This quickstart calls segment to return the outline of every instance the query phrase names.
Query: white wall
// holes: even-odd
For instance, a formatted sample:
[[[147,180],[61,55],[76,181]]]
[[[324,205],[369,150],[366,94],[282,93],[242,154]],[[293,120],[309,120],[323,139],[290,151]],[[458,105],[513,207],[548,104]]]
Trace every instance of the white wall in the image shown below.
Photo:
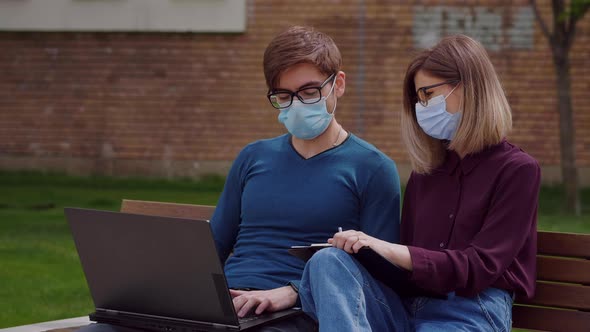
[[[21,31],[155,31],[198,32],[244,32],[246,27],[246,7],[245,0],[0,0],[0,30]]]

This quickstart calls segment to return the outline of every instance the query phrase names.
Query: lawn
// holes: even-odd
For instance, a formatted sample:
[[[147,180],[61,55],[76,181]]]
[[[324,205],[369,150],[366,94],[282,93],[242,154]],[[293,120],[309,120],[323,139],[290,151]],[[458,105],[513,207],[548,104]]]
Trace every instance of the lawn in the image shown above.
[[[53,174],[0,172],[0,328],[58,319],[87,315],[93,308],[73,242],[63,215],[63,208],[67,206],[114,210],[118,210],[122,198],[215,205],[225,179],[218,177],[208,177],[199,181],[191,180],[125,179],[98,177],[73,177]],[[561,188],[542,188],[539,212],[539,229],[584,233],[590,233],[590,188],[583,190],[583,217],[566,216],[559,211]]]
[[[63,215],[63,208],[67,206],[112,210],[119,210],[121,199],[126,198],[215,205],[225,179],[218,177],[211,177],[198,182],[187,180],[177,181],[100,178],[80,178],[57,175],[50,176],[37,173],[0,173],[0,328],[37,322],[86,315],[93,307],[73,242]]]

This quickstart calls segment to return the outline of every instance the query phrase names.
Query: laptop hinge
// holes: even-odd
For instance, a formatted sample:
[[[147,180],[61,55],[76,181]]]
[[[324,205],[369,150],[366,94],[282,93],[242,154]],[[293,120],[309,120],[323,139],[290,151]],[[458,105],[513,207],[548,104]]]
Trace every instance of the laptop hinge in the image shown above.
[[[131,312],[108,309],[100,308],[95,308],[96,313],[103,313],[112,316],[119,315],[123,316],[142,317],[150,319],[162,319],[174,321],[181,323],[194,323],[201,324],[205,326],[213,326],[217,328],[222,328],[239,329],[239,325],[231,325],[200,321],[196,320],[191,320],[176,318],[154,315],[135,313]]]
[[[119,313],[119,311],[118,310],[106,309],[100,308],[96,308],[96,312],[98,312],[110,315],[118,315]]]

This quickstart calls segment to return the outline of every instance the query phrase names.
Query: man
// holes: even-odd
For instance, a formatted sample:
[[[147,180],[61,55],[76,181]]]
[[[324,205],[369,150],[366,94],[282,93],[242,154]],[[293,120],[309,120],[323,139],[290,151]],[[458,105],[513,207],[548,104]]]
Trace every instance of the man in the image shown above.
[[[290,246],[325,242],[340,228],[357,230],[390,242],[398,242],[400,206],[399,178],[393,161],[374,147],[344,129],[335,118],[338,100],[345,93],[345,73],[341,71],[342,58],[337,46],[329,36],[308,27],[292,27],[272,39],[265,52],[263,63],[269,102],[278,111],[278,119],[290,133],[275,138],[257,141],[246,146],[238,155],[230,171],[211,223],[215,239],[225,270],[236,312],[242,317],[252,312],[277,311],[295,306],[298,301],[297,289],[305,263],[287,252]],[[288,322],[278,322],[279,330],[308,330],[311,322],[301,316]]]
[[[399,179],[394,162],[374,147],[344,129],[335,119],[338,98],[343,96],[345,89],[345,73],[341,71],[341,55],[333,40],[327,35],[308,27],[292,27],[272,39],[265,52],[263,64],[266,81],[269,88],[268,97],[270,103],[278,113],[278,119],[290,133],[275,138],[257,141],[246,146],[238,155],[231,168],[211,222],[212,230],[238,316],[243,317],[252,312],[259,314],[266,311],[277,311],[295,306],[298,302],[297,289],[306,263],[288,253],[290,246],[326,242],[338,229],[357,230],[390,242],[398,242],[400,211],[400,196]],[[316,327],[316,323],[303,314],[294,318],[264,326],[256,331],[310,331]],[[94,324],[83,329],[83,332],[129,332],[134,330],[105,324]]]

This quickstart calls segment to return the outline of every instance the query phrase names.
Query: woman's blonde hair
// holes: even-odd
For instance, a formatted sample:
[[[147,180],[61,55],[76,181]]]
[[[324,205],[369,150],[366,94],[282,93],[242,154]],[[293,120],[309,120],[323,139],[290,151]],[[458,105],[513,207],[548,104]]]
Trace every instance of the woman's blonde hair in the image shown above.
[[[453,150],[464,155],[478,152],[491,145],[497,144],[508,134],[512,127],[511,110],[498,77],[485,49],[479,42],[465,35],[456,35],[446,37],[433,47],[419,53],[408,66],[404,82],[403,110],[401,117],[401,126],[402,138],[407,148],[414,171],[423,174],[427,174],[440,165],[444,160],[446,148]],[[441,141],[428,136],[418,124],[415,111],[415,105],[418,100],[414,80],[416,73],[421,70],[442,80],[459,80],[463,88],[461,103],[461,121],[453,138],[447,146]]]

